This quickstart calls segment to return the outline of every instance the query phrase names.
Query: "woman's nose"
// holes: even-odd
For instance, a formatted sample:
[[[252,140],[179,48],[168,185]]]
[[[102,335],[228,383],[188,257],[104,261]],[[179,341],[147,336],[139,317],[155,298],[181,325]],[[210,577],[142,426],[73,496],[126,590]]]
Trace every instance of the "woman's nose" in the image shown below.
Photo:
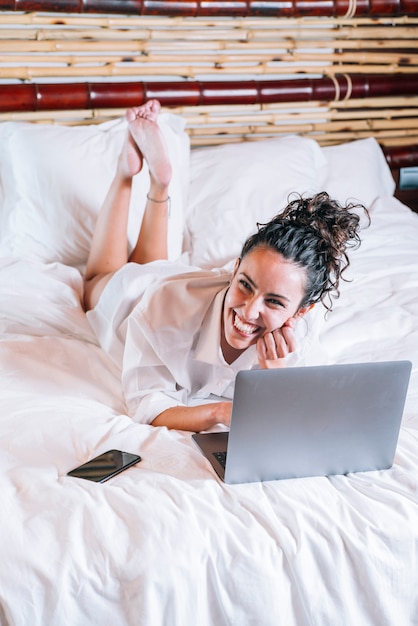
[[[256,297],[252,297],[247,299],[244,306],[244,310],[245,318],[249,321],[254,321],[258,319],[260,312],[260,300]]]

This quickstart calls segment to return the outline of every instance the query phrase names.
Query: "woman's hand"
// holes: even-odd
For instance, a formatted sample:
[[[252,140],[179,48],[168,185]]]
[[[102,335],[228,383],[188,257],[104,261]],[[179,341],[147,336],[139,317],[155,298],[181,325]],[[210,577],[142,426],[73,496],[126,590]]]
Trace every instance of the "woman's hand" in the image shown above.
[[[291,318],[281,327],[261,337],[257,342],[257,352],[259,364],[261,369],[268,369],[284,367],[286,366],[285,358],[296,349],[296,341],[294,331],[295,320]]]

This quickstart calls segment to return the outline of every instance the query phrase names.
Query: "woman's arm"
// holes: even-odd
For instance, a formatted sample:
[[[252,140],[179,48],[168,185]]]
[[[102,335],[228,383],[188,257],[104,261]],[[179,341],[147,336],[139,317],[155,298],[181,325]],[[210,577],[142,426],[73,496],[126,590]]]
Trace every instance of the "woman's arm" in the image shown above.
[[[221,423],[229,427],[232,407],[232,402],[223,401],[223,402],[210,403],[191,407],[183,406],[178,406],[167,409],[161,413],[153,420],[152,425],[157,426],[165,426],[172,429],[187,430],[197,432],[209,429],[215,425]]]

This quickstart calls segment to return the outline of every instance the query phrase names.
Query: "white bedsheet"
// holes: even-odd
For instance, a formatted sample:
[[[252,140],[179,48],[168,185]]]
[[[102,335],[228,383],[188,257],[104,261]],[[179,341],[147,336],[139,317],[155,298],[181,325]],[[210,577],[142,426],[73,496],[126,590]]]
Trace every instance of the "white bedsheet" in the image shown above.
[[[364,234],[364,246],[354,254],[350,272],[353,282],[345,284],[335,310],[321,328],[320,341],[329,361],[341,362],[406,358],[413,361],[413,372],[394,467],[384,472],[227,486],[220,482],[191,440],[191,434],[136,424],[126,414],[118,372],[98,346],[80,306],[81,276],[75,268],[20,259],[0,259],[0,542],[0,626],[251,626],[413,626],[418,620],[418,218],[392,198],[379,199],[372,211],[372,225]],[[75,466],[112,447],[142,454],[142,462],[102,486],[65,476]]]

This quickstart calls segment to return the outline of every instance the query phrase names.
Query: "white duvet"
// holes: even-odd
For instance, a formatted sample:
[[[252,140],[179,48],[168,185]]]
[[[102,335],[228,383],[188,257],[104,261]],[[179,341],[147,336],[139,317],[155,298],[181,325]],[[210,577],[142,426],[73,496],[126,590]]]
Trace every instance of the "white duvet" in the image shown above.
[[[330,318],[320,326],[319,340],[329,362],[399,359],[412,359],[413,371],[394,466],[388,471],[229,486],[220,482],[187,433],[134,424],[126,414],[118,371],[98,346],[80,305],[82,283],[79,271],[69,266],[9,258],[0,260],[0,386],[0,542],[0,622],[2,626],[161,626],[413,626],[418,620],[418,217],[391,198],[377,201],[372,209],[372,226],[365,232],[363,246],[353,255],[350,277]],[[65,476],[75,466],[112,447],[141,454],[141,463],[101,486]]]
[[[394,466],[388,471],[227,486],[220,482],[191,439],[191,434],[134,423],[126,414],[118,371],[98,346],[80,306],[81,276],[76,268],[15,258],[0,259],[0,496],[0,625],[5,626],[414,626],[418,620],[418,217],[392,198],[379,199],[372,208],[372,225],[364,234],[363,247],[353,254],[349,283],[344,284],[341,297],[327,322],[320,325],[319,340],[329,362],[411,359],[413,370]],[[65,476],[75,466],[112,447],[141,454],[142,462],[103,485]]]

